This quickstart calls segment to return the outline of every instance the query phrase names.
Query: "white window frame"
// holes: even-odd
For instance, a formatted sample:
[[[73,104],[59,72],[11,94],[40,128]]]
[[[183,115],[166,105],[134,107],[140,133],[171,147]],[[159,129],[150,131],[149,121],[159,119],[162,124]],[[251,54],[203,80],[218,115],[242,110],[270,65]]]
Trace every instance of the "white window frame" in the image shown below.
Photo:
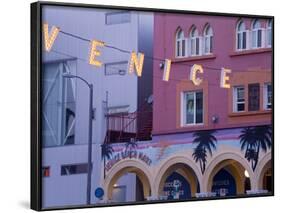
[[[246,108],[245,98],[246,96],[245,91],[246,93],[245,87],[243,86],[234,86],[233,89],[233,112],[245,112]],[[243,88],[244,90],[244,101],[237,101],[238,96],[237,98],[237,96],[238,92],[237,94],[238,89],[240,89]],[[244,110],[242,111],[238,111],[238,104],[244,104]]]
[[[236,51],[243,51],[249,49],[247,48],[248,46],[248,38],[247,38],[249,33],[247,32],[245,24],[242,20],[237,23],[236,32]],[[246,45],[244,49],[243,47],[243,42],[245,38]],[[245,29],[239,29],[241,24],[243,24],[244,28]],[[244,39],[244,32],[246,36],[245,37]],[[239,44],[241,44],[240,47],[239,49]],[[240,41],[239,38],[239,34],[240,36]]]
[[[68,89],[66,85],[65,79],[63,77],[63,73],[76,73],[76,65],[71,69],[69,65],[70,61],[66,60],[58,63],[57,73],[54,74],[54,78],[50,80],[45,78],[44,81],[49,81],[52,85],[44,95],[43,100],[43,104],[46,104],[48,98],[52,91],[53,87],[58,79],[59,83],[58,96],[59,106],[57,109],[58,114],[57,125],[54,129],[45,111],[46,108],[44,108],[42,114],[43,118],[46,123],[46,129],[43,129],[43,135],[49,135],[52,137],[53,145],[46,145],[47,143],[43,140],[43,146],[45,147],[58,146],[62,146],[66,145],[67,138],[71,133],[71,131],[75,131],[75,127],[76,119],[73,119],[67,132],[66,136],[64,136],[64,131],[66,130],[65,121],[65,116],[64,107],[67,102],[67,98],[66,94]],[[73,85],[71,87],[75,101],[76,102],[76,80],[72,78],[67,80]]]
[[[131,16],[131,12],[129,11],[112,11],[114,12],[109,12],[105,14],[105,25],[110,26],[108,25],[112,25],[123,24],[130,23],[132,18]],[[113,18],[109,16],[117,16],[119,15],[124,16],[125,15],[127,16],[125,20],[123,16],[123,18],[123,19],[118,21],[119,22],[110,22],[109,18]],[[115,19],[116,21],[116,18]]]
[[[261,26],[261,24],[259,20],[257,19],[253,21],[252,24],[251,41],[251,45],[252,49],[258,49],[263,47],[264,46],[263,42],[264,34],[264,30]],[[260,31],[261,39],[261,43],[259,47],[258,45],[258,40],[259,31]],[[257,23],[260,25],[257,27],[255,27],[256,22]]]
[[[60,176],[71,176],[76,175],[74,176],[80,175],[84,175],[88,173],[88,167],[87,169],[88,163],[75,163],[73,164],[64,164],[60,166]],[[76,172],[72,173],[69,168],[73,166],[78,167],[82,166],[85,170],[85,171]],[[64,171],[64,172],[61,171],[65,170]]]
[[[190,32],[190,56],[200,56],[202,53],[201,48],[202,38],[200,38],[199,33],[196,27],[195,28],[194,26]],[[198,42],[198,54],[196,54],[197,46],[197,40]],[[195,33],[192,32],[197,32]]]
[[[204,44],[203,47],[203,51],[205,55],[209,55],[213,53],[213,30],[210,25],[207,25],[204,30],[204,35],[203,40]],[[210,34],[207,34],[207,32],[209,29]],[[207,45],[208,43],[208,47],[207,49]],[[212,50],[211,48],[212,45]]]
[[[267,24],[266,33],[266,39],[267,37],[266,42],[266,47],[271,48],[272,44],[272,20],[268,20]]]
[[[192,126],[203,125],[204,123],[204,95],[203,90],[197,90],[195,91],[186,91],[181,93],[181,126],[185,127],[188,126]],[[193,123],[187,123],[186,120],[186,97],[187,93],[193,93],[194,102],[194,106]],[[196,123],[196,93],[199,93],[197,92],[202,92],[203,97],[202,112],[202,123]]]
[[[271,110],[272,108],[272,100],[271,103],[268,103],[268,87],[269,85],[273,86],[272,85],[271,83],[265,83],[263,89],[263,106],[264,110]],[[271,108],[268,108],[268,105],[271,105]],[[272,99],[272,91],[271,93],[271,101]]]
[[[187,42],[185,36],[184,38],[184,33],[182,29],[178,29],[176,33],[175,46],[175,57],[177,58],[181,58],[187,56]],[[184,41],[184,46],[185,50],[184,53],[182,51],[183,47],[183,43]],[[180,36],[178,35],[181,34]],[[179,42],[179,46],[178,44]],[[178,53],[179,51],[179,55]]]
[[[118,61],[116,62],[105,63],[104,66],[104,75],[107,76],[115,76],[117,75],[122,76],[127,74],[127,69],[128,61]],[[124,66],[124,69],[119,68],[121,67]]]

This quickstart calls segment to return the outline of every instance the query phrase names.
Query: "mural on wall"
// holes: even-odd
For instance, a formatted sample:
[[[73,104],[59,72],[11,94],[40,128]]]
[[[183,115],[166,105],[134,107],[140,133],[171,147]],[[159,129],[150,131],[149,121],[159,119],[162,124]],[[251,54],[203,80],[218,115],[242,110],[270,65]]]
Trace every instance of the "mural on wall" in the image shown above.
[[[267,125],[266,126],[248,127],[247,127],[242,130],[241,131],[241,135],[239,136],[240,140],[241,147],[241,151],[245,151],[245,157],[250,163],[253,170],[254,172],[256,168],[259,161],[260,151],[266,152],[271,148],[272,144],[272,130],[271,126]]]
[[[199,162],[201,171],[202,173],[203,174],[206,168],[207,159],[207,155],[208,153],[211,157],[214,149],[215,151],[216,147],[217,140],[216,138],[213,134],[217,132],[214,130],[204,130],[206,131],[195,132],[193,135],[194,138],[193,143],[197,145],[194,149],[194,151],[192,155],[196,163]]]

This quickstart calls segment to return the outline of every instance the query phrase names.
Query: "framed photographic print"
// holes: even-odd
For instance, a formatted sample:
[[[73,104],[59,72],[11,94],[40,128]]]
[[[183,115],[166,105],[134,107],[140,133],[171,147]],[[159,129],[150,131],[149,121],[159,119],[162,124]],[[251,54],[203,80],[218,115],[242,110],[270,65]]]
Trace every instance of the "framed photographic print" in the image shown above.
[[[45,2],[31,3],[31,209],[42,210],[172,202],[267,196],[274,196],[274,144],[273,137],[274,87],[273,83],[274,17],[270,16],[202,12],[109,6]]]

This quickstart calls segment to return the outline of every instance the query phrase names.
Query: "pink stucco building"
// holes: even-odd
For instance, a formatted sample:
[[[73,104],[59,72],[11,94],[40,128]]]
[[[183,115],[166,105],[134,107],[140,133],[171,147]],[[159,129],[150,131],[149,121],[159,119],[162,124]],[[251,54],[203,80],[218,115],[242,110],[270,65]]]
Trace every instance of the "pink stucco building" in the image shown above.
[[[107,198],[111,200],[114,183],[119,177],[127,173],[135,173],[139,180],[144,200],[184,200],[192,198],[210,197],[241,196],[256,194],[272,195],[273,191],[272,160],[272,98],[272,19],[268,17],[241,18],[233,16],[225,16],[159,13],[154,13],[153,52],[153,86],[153,98],[149,97],[147,101],[153,107],[153,125],[148,128],[149,137],[138,137],[140,130],[131,143],[137,142],[135,147],[127,151],[123,143],[114,143],[114,156],[105,164],[106,176],[103,187]],[[204,73],[196,72],[195,79],[199,79],[194,83],[190,77],[190,71],[194,64],[202,66]],[[221,72],[222,68],[231,70],[225,83],[230,88],[221,88]],[[171,59],[171,66],[169,80],[163,79],[163,75],[169,66],[164,64],[164,59]],[[145,113],[140,111],[136,116],[143,125],[147,121],[151,121],[148,116],[143,119],[137,116]],[[151,60],[150,55],[145,60]]]
[[[154,58],[160,58],[171,59],[171,65],[169,81],[163,81],[164,64],[155,59],[153,67],[153,128],[152,132],[153,143],[162,144],[162,153],[170,153],[170,157],[167,163],[174,161],[183,153],[185,158],[190,160],[179,160],[179,164],[174,163],[170,168],[173,172],[189,171],[182,168],[184,164],[186,169],[192,167],[194,161],[200,169],[203,177],[196,176],[200,187],[196,196],[213,196],[212,193],[219,196],[242,194],[254,194],[272,191],[271,159],[272,133],[271,127],[272,119],[272,54],[272,19],[268,17],[252,17],[241,18],[233,16],[225,16],[182,14],[171,14],[155,13],[154,20]],[[199,80],[196,85],[190,77],[191,68],[194,64],[203,66],[203,73],[197,72],[195,78]],[[221,72],[222,68],[231,70],[226,81],[229,88],[221,88]],[[167,147],[177,147],[177,151],[167,151]],[[219,185],[223,182],[232,184]],[[184,146],[189,145],[189,151]]]
[[[154,61],[153,78],[153,86],[154,102],[153,109],[153,135],[159,135],[208,129],[217,129],[258,125],[271,124],[271,88],[272,66],[271,31],[272,21],[268,19],[259,19],[196,15],[166,14],[157,13],[155,17],[154,42],[154,56],[160,58],[167,58],[172,59],[170,78],[168,82],[162,80],[163,71],[160,67],[159,61]],[[199,86],[195,86],[189,79],[190,68],[194,64],[203,65],[204,73],[196,75],[204,80]],[[220,88],[220,70],[224,67],[232,70],[229,81],[231,89]]]
[[[105,196],[107,200],[114,200],[114,187],[117,179],[128,173],[134,173],[138,179],[138,189],[142,197],[136,198],[137,201],[146,200],[184,200],[194,198],[209,197],[242,196],[256,194],[272,195],[272,163],[271,159],[272,135],[271,125],[272,119],[272,88],[271,84],[272,72],[272,21],[269,17],[241,18],[235,17],[182,14],[154,13],[153,52],[153,73],[149,73],[153,79],[153,97],[147,98],[147,104],[153,108],[153,124],[151,129],[151,112],[145,118],[145,109],[132,116],[148,130],[143,132],[150,137],[139,137],[145,134],[139,131],[134,135],[126,134],[131,138],[128,144],[128,137],[113,144],[113,156],[105,162],[105,179],[102,186],[105,190]],[[195,77],[200,79],[196,86],[190,78],[190,71],[194,64],[201,65],[204,73],[196,73]],[[230,88],[221,88],[221,68],[230,69],[229,78],[226,82]],[[169,81],[163,81],[163,73],[165,69],[164,59],[172,59]],[[150,55],[145,60],[151,60]],[[123,133],[118,133],[120,139]],[[147,80],[145,85],[150,85]]]

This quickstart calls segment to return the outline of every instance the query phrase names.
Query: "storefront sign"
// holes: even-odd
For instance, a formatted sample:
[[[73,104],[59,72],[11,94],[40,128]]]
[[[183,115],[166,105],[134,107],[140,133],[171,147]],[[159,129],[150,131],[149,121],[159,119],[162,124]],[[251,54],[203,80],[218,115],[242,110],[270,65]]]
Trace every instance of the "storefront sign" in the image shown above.
[[[112,159],[107,162],[105,166],[105,170],[108,171],[112,168],[115,164],[124,159],[138,159],[142,161],[149,166],[151,165],[152,161],[145,153],[136,151],[137,150],[133,150],[131,151],[123,151],[116,154],[116,155],[112,157]]]
[[[103,188],[99,187],[97,188],[96,188],[95,192],[95,196],[100,199],[102,199],[103,195],[104,197],[104,192]]]
[[[220,197],[227,196],[235,196],[236,194],[236,185],[235,180],[231,174],[227,171],[224,169],[222,169],[215,175],[213,179],[212,192],[216,193],[217,196],[222,196]]]
[[[176,172],[173,172],[166,180],[164,184],[164,190],[163,188],[164,196],[165,196],[167,200],[173,200],[186,199],[191,197],[190,186],[186,179],[183,176]]]

